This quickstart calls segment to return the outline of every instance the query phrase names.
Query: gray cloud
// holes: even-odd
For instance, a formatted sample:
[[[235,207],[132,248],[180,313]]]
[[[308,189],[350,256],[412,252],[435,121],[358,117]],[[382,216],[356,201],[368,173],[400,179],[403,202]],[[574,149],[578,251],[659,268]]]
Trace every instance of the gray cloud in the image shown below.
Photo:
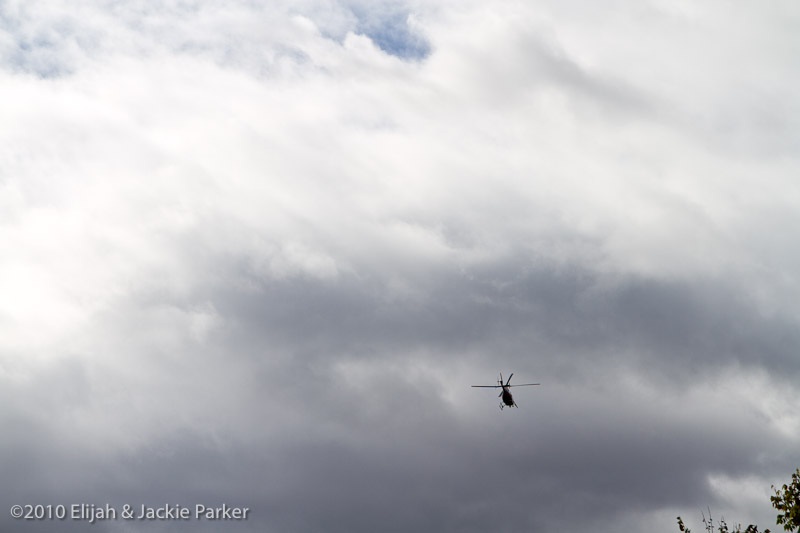
[[[733,521],[771,523],[766,487],[783,479],[797,464],[797,330],[794,183],[796,159],[787,149],[798,130],[782,106],[796,76],[781,45],[797,41],[781,28],[782,13],[759,13],[748,26],[744,5],[720,17],[695,7],[623,4],[599,14],[582,5],[544,2],[515,8],[498,4],[335,3],[178,2],[165,5],[83,2],[74,13],[34,4],[3,4],[2,80],[8,94],[0,110],[0,339],[2,503],[229,504],[253,508],[250,521],[222,525],[237,531],[551,531],[674,530],[673,516],[691,517],[706,505]],[[514,390],[519,409],[499,411],[495,392],[468,386],[493,383],[499,372],[543,385]],[[116,521],[90,526],[97,531],[219,530],[220,524]],[[4,529],[84,531],[85,522],[13,522],[4,510]],[[733,57],[782,83],[749,82]],[[731,27],[753,37],[747,50]],[[757,104],[762,88],[775,98]]]

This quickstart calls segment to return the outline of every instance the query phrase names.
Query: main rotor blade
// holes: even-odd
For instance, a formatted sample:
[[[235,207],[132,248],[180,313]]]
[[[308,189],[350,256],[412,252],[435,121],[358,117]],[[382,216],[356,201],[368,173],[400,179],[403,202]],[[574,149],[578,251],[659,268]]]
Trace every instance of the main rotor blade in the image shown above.
[[[539,383],[533,383],[531,384],[523,384],[509,385],[506,386],[510,387],[527,386],[538,385],[542,385]]]
[[[506,382],[506,386],[508,386],[511,378],[513,375],[513,374],[512,372],[509,376],[507,381]]]
[[[470,387],[483,388],[498,388],[502,387],[500,385],[484,386],[474,386],[474,385]]]

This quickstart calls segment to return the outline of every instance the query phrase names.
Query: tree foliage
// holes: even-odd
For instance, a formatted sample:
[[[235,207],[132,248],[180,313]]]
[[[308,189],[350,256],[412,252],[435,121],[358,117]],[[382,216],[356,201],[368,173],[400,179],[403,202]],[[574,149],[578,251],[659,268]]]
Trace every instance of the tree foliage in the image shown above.
[[[790,531],[800,530],[800,469],[796,469],[795,473],[792,474],[792,481],[790,485],[784,484],[780,490],[775,490],[774,484],[771,488],[775,491],[775,495],[770,498],[774,508],[780,512],[777,517],[777,525],[783,525],[785,530]]]
[[[759,533],[758,527],[754,525],[749,525],[743,530],[741,524],[735,525],[734,529],[730,529],[724,517],[717,521],[716,528],[709,509],[709,515],[707,519],[704,513],[702,519],[706,533]],[[686,533],[691,533],[691,530],[685,526],[681,518],[677,518],[679,529],[680,531]],[[771,533],[770,529],[766,529],[763,533]]]
[[[775,495],[770,497],[772,505],[779,512],[776,523],[783,526],[784,530],[791,532],[800,531],[800,467],[792,475],[792,481],[789,485],[785,484],[778,490],[773,484],[771,488],[775,491]],[[717,520],[716,527],[709,511],[708,519],[703,512],[703,523],[707,533],[759,533],[758,527],[750,524],[743,531],[741,524],[737,524],[734,529],[730,529],[724,518]],[[682,520],[679,516],[677,520],[679,529],[682,533],[691,533],[690,529],[685,526]],[[762,533],[771,533],[768,528]]]

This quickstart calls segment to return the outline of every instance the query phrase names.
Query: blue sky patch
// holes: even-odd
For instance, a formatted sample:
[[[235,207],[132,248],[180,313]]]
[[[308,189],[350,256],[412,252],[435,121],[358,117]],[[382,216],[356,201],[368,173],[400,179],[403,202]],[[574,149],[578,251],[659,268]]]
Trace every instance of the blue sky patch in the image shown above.
[[[381,50],[387,53],[404,59],[419,60],[426,58],[431,52],[430,45],[423,36],[413,31],[408,22],[410,11],[399,6],[382,6],[377,9],[368,9],[375,6],[351,5],[351,9],[357,20],[355,32],[368,36]]]

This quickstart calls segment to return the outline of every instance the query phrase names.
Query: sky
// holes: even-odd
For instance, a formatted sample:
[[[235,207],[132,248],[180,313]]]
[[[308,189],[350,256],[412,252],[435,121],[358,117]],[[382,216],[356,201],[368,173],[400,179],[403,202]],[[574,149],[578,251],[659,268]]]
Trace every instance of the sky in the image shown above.
[[[0,529],[24,532],[362,532],[677,531],[675,516],[701,530],[701,513],[775,529],[769,486],[785,484],[800,461],[800,110],[800,8],[796,2],[515,0],[280,0],[0,1]],[[21,521],[10,518],[11,505],[80,505],[248,507],[248,520]],[[541,382],[541,386],[513,389],[518,408],[499,409],[496,390],[470,388],[513,374],[515,383]]]

